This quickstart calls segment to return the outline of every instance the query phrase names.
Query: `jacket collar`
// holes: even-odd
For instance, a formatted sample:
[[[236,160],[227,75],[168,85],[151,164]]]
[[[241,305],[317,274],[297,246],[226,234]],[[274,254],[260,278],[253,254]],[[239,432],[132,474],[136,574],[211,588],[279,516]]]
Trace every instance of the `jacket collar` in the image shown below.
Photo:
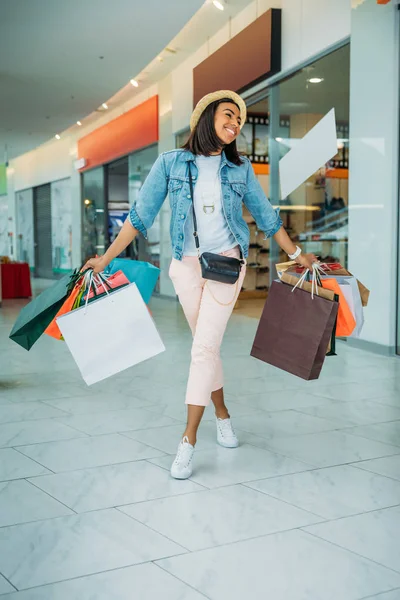
[[[184,157],[183,157],[185,162],[191,161],[194,162],[196,158],[196,155],[189,151],[185,151],[184,153]],[[230,167],[235,167],[235,164],[228,160],[224,151],[222,151],[222,153],[221,166],[226,165],[225,164]]]

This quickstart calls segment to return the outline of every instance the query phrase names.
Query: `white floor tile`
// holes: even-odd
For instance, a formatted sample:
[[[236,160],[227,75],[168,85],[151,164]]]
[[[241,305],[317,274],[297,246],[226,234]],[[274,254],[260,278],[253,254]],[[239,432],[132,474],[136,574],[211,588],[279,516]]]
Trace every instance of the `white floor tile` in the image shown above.
[[[133,440],[119,434],[105,434],[105,435],[41,444],[36,444],[29,446],[22,446],[18,448],[20,452],[55,472],[70,471],[81,469],[128,462],[161,456],[165,454],[149,446]]]
[[[20,385],[6,391],[3,395],[8,401],[20,403],[23,402],[34,402],[48,400],[55,398],[66,398],[72,396],[82,394],[82,388],[80,384],[71,383],[47,385],[32,385],[32,382],[25,385]],[[85,393],[90,394],[90,389]],[[38,379],[36,375],[36,382]]]
[[[128,397],[121,394],[112,393],[108,394],[95,394],[88,396],[82,396],[69,398],[49,400],[45,403],[68,413],[76,415],[82,414],[97,413],[134,408],[140,408],[151,404],[145,400],[132,397]]]
[[[0,450],[0,481],[5,481],[48,474],[50,471],[34,461],[28,458],[19,452],[11,448],[10,448]]]
[[[55,420],[49,419],[43,419],[36,421],[22,421],[14,423],[8,423],[0,425],[0,447],[13,447],[50,441],[56,441],[62,439],[70,439],[84,437],[85,434],[75,429]]]
[[[139,461],[89,469],[85,469],[40,477],[35,477],[33,481],[35,485],[77,512],[82,512],[118,506],[173,495],[186,493],[203,489],[192,481],[180,481],[173,479],[167,471],[145,461]],[[170,464],[172,458],[166,457]]]
[[[324,388],[320,387],[317,393],[335,400],[347,401],[366,400],[378,400],[385,397],[398,397],[400,393],[400,378],[392,379],[386,379],[363,382],[361,377],[356,383],[351,383],[332,385]]]
[[[400,589],[399,589],[388,592],[385,592],[381,594],[366,597],[361,600],[400,600]]]
[[[312,526],[305,529],[310,533],[340,546],[394,570],[400,572],[400,506],[393,507],[360,515]]]
[[[299,408],[298,410],[304,413],[318,417],[329,419],[337,421],[345,426],[370,424],[371,423],[381,423],[398,420],[398,426],[400,432],[400,409],[365,400],[361,401],[347,402],[333,400],[324,405],[315,407]]]
[[[193,473],[191,480],[208,488],[213,488],[245,482],[290,473],[308,470],[310,466],[304,463],[258,448],[246,444],[234,449],[229,449],[218,446],[211,450],[195,451],[193,462]],[[171,457],[163,457],[149,461],[169,470],[171,463]]]
[[[49,418],[66,416],[65,411],[56,408],[48,405],[43,402],[34,402],[9,403],[9,406],[0,405],[0,423],[4,423]]]
[[[141,442],[154,448],[171,455],[175,455],[180,441],[184,432],[185,426],[183,423],[177,425],[133,431],[130,431],[120,434]],[[215,423],[211,421],[202,421],[199,428],[196,446],[196,451],[215,448],[217,436]]]
[[[268,412],[260,411],[252,415],[240,416],[235,419],[235,425],[237,428],[269,439],[286,435],[300,435],[324,431],[330,431],[340,428],[337,422],[321,418],[303,414],[293,410],[286,410],[288,411]]]
[[[332,466],[386,456],[400,454],[398,447],[351,435],[343,431],[333,431],[293,437],[285,437],[268,440],[268,445],[272,450],[319,467]],[[257,445],[257,439],[253,442]]]
[[[20,480],[0,483],[0,527],[21,523],[62,516],[73,514],[72,511],[27,481]]]
[[[387,423],[380,423],[352,428],[348,430],[351,434],[393,445],[400,446],[400,420]]]
[[[300,531],[292,531],[259,538],[213,549],[192,553],[179,557],[162,560],[157,563],[183,581],[194,587],[213,600],[242,600],[248,597],[249,589],[254,598],[270,598],[276,600],[354,600],[369,594],[390,590],[399,585],[400,575],[392,571],[331,544]]]
[[[0,573],[0,595],[6,594],[8,595],[3,597],[6,598],[11,598],[11,596],[7,593],[14,591],[15,589]]]
[[[92,575],[64,582],[43,586],[29,590],[5,595],[1,600],[154,600],[158,598],[165,600],[204,600],[205,597],[154,564],[148,563],[131,567],[122,568],[96,575]],[[2,588],[0,582],[0,594]]]
[[[400,502],[400,482],[378,475],[355,469],[350,466],[339,466],[316,470],[248,483],[248,486],[318,515],[326,519],[333,519],[395,505]]]
[[[382,458],[359,462],[354,464],[355,467],[375,473],[383,475],[395,479],[400,480],[400,454],[394,456]]]
[[[0,571],[18,589],[24,589],[122,567],[182,553],[184,549],[116,510],[100,511],[82,515],[76,515],[10,527],[0,529]]]
[[[203,549],[289,529],[300,527],[304,524],[315,523],[321,521],[315,515],[240,485],[215,490],[195,493],[127,506],[119,509],[139,521],[192,551]]]
[[[131,409],[90,414],[85,414],[61,418],[61,422],[80,431],[90,435],[97,435],[141,429],[145,429],[149,427],[158,427],[176,424],[176,420],[138,408],[136,409]]]
[[[338,344],[338,356],[326,360],[319,380],[306,382],[249,356],[258,322],[234,311],[222,347],[226,402],[241,444],[237,449],[224,449],[217,445],[214,408],[211,402],[199,429],[191,480],[175,481],[169,471],[186,424],[185,394],[190,362],[191,334],[179,304],[153,297],[151,309],[168,351],[91,387],[84,383],[66,345],[43,336],[29,354],[7,338],[9,331],[24,301],[6,303],[0,314],[0,480],[12,482],[0,485],[0,595],[9,600],[149,600],[155,597],[170,600],[243,600],[249,597],[281,600],[397,600],[400,583],[397,573],[356,555],[359,542],[371,555],[378,550],[393,561],[398,560],[391,536],[398,538],[398,513],[384,511],[400,501],[400,361]],[[329,519],[328,525],[350,522],[343,541],[354,553],[303,531]],[[194,551],[186,557],[170,559],[186,584],[158,566],[140,563],[187,552],[183,547]],[[376,529],[358,518],[385,512]],[[13,592],[5,577],[13,582],[26,591]],[[57,510],[85,513],[59,517]],[[375,540],[376,550],[369,539],[370,531]]]
[[[254,408],[267,411],[281,411],[291,409],[299,409],[303,407],[311,407],[325,404],[330,401],[324,397],[319,397],[305,390],[283,390],[265,394],[247,394],[237,397],[236,401]]]

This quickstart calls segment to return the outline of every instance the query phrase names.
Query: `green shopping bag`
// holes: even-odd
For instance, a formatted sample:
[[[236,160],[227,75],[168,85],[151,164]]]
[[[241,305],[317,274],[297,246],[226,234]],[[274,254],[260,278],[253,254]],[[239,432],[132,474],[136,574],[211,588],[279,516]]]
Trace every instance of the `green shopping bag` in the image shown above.
[[[9,336],[15,342],[29,351],[51,322],[74,287],[77,281],[84,275],[76,270],[73,273],[65,276],[56,282],[28,304],[21,310]]]

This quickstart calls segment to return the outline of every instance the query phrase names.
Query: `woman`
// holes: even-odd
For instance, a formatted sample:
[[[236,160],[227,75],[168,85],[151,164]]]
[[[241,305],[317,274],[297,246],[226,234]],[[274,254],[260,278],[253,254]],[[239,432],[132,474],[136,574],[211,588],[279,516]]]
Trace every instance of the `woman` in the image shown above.
[[[171,237],[173,252],[170,275],[193,335],[192,357],[186,393],[187,424],[170,474],[176,479],[186,479],[192,475],[192,461],[198,428],[206,406],[212,401],[215,407],[218,444],[228,448],[237,447],[239,443],[231,424],[230,416],[224,401],[222,367],[220,357],[220,348],[226,327],[245,276],[246,266],[242,266],[238,280],[234,285],[203,279],[194,236],[193,201],[197,223],[197,232],[201,251],[247,259],[249,244],[249,230],[242,216],[242,202],[246,205],[261,231],[265,232],[266,238],[273,236],[280,247],[299,264],[309,268],[316,259],[313,255],[302,254],[301,249],[294,245],[282,225],[278,210],[273,209],[254,174],[250,161],[237,153],[236,140],[246,120],[246,106],[241,97],[232,91],[221,90],[207,95],[199,101],[190,119],[191,135],[184,148],[161,154],[155,163],[142,188],[137,202],[116,239],[102,257],[90,259],[84,267],[100,272],[131,243],[139,232],[146,236],[168,193],[171,206]]]

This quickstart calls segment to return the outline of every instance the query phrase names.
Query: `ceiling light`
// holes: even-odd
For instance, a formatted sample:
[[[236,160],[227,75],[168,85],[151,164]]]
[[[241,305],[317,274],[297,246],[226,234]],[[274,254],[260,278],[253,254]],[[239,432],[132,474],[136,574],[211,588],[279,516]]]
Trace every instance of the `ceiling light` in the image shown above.
[[[162,56],[158,55],[160,56],[157,56],[157,60],[160,62],[164,62],[162,61],[164,60]]]
[[[103,103],[102,106],[104,109],[108,109],[108,105],[105,103]]]
[[[310,83],[317,84],[322,82],[325,80],[322,78],[315,77],[308,79],[309,84]]]
[[[91,200],[89,199],[85,199],[84,202],[85,205],[87,206],[91,204]]]
[[[58,141],[59,140],[61,139],[61,136],[58,134],[56,134],[55,137]]]
[[[139,85],[139,84],[135,79],[131,79],[130,82],[133,85],[131,86],[138,87]]]
[[[78,126],[82,126],[81,120],[80,122],[78,119],[77,124]]]
[[[213,3],[216,8],[222,11],[223,11],[225,7],[224,6],[222,2],[223,1],[217,0],[213,0]]]

